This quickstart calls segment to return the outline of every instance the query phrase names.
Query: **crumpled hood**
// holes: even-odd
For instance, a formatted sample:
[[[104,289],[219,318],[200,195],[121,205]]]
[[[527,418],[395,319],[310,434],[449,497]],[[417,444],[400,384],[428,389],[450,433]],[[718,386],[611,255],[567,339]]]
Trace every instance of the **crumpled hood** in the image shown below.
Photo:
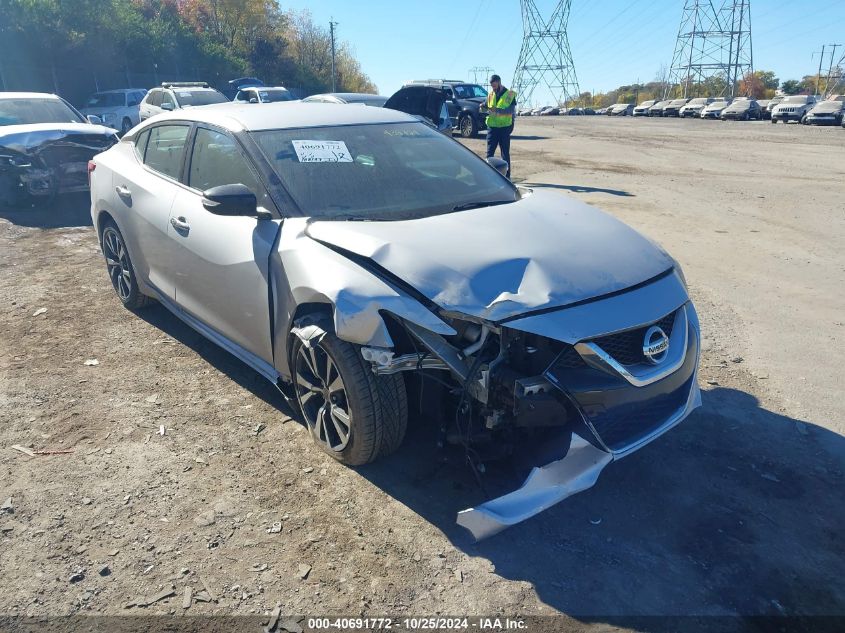
[[[117,130],[104,126],[82,123],[52,123],[0,126],[0,146],[23,152],[29,149],[37,147],[47,142],[53,142],[72,137],[83,137],[102,136],[112,140]]]
[[[498,321],[533,310],[561,306],[615,292],[643,282],[673,267],[673,260],[655,244],[621,222],[597,209],[557,193],[538,191],[514,203],[453,213],[413,220],[364,222],[314,221],[306,231],[311,238],[369,258],[407,283],[444,309],[494,321]]]

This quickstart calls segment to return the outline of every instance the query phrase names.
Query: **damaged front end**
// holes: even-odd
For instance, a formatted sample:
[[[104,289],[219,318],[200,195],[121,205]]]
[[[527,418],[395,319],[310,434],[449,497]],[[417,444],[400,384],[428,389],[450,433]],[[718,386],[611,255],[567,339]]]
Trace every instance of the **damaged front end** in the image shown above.
[[[96,155],[111,147],[118,140],[113,130],[97,126],[79,124],[67,126],[70,129],[40,129],[20,130],[20,128],[37,126],[15,126],[15,131],[0,134],[0,202],[9,206],[20,204],[28,200],[48,199],[56,194],[84,191],[88,189],[88,161]]]
[[[532,469],[521,488],[458,513],[458,522],[480,540],[539,513],[571,495],[593,486],[604,466],[644,446],[683,420],[701,401],[696,379],[700,338],[697,317],[679,274],[673,271],[637,289],[576,305],[491,322],[446,312],[439,315],[457,332],[453,335],[436,334],[411,322],[400,323],[408,338],[395,335],[396,349],[363,346],[362,353],[377,375],[402,371],[437,372],[441,383],[450,384],[455,406],[455,423],[443,439],[465,446],[471,464],[483,471],[484,455],[508,456],[519,443],[548,442],[545,453],[552,456]],[[552,429],[557,432],[555,441],[549,440]]]

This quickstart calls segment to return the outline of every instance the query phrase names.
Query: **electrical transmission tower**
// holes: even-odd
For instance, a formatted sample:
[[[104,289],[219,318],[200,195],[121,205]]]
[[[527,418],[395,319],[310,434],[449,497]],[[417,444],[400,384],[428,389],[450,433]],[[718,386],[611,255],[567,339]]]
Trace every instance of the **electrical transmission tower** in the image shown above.
[[[485,66],[476,66],[467,71],[473,75],[473,83],[479,84],[479,76],[480,74],[482,84],[486,84],[490,76],[494,71],[493,67]]]
[[[750,0],[685,0],[682,17],[670,70],[669,79],[664,97],[668,97],[675,88],[685,97],[699,96],[711,96],[734,97],[740,80],[748,73],[753,71],[753,58],[750,19]]]
[[[543,20],[534,0],[520,0],[523,24],[523,41],[513,79],[513,88],[517,93],[520,104],[533,104],[532,99],[535,90],[543,84],[549,90],[557,104],[562,104],[579,95],[579,89],[567,33],[567,28],[570,12],[571,0],[558,0],[549,20]]]

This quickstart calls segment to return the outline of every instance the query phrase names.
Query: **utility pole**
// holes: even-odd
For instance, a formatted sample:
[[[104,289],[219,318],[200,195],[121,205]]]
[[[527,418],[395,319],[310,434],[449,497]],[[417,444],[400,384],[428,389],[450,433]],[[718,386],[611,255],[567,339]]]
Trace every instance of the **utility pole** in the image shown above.
[[[817,77],[816,85],[816,89],[815,93],[820,94],[819,89],[820,91],[820,81],[822,65],[824,60],[825,49],[825,45],[823,45],[822,50],[820,54],[820,59]]]
[[[331,70],[332,88],[332,92],[336,92],[336,60],[335,37],[335,27],[339,24],[330,19],[329,26],[330,24],[331,48]]]
[[[834,60],[837,48],[838,48],[844,45],[840,44],[830,44],[832,49],[830,57],[830,62],[826,79],[826,84],[824,96],[827,97],[833,94],[833,90],[834,86],[831,81],[833,73],[834,65]]]

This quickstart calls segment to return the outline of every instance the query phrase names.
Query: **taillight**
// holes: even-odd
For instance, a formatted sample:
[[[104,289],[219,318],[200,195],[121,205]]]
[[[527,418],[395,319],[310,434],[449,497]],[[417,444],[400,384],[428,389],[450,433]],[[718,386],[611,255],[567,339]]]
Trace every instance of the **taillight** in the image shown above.
[[[91,176],[93,172],[94,172],[96,168],[96,164],[93,160],[89,160],[87,164],[87,168],[88,182],[90,188],[91,182]]]

